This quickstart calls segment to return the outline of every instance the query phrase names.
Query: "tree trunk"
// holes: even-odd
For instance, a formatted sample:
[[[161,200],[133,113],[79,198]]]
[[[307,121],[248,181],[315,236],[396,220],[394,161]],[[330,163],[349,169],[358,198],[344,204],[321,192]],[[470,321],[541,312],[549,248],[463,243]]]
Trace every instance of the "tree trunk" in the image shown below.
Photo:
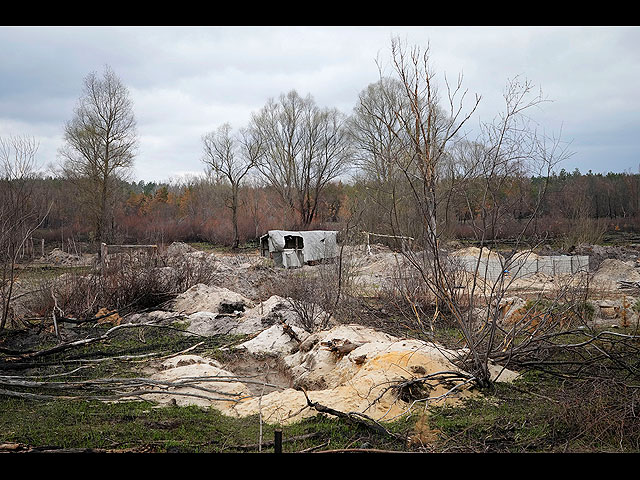
[[[237,216],[238,202],[238,187],[235,183],[232,186],[232,213],[233,233],[234,237],[233,238],[233,244],[232,248],[236,250],[239,246],[238,218]]]
[[[12,291],[14,283],[15,261],[15,255],[13,251],[11,253],[11,262],[9,270],[9,274],[8,289],[5,296],[2,314],[2,318],[0,320],[0,330],[4,330],[9,313],[9,309],[12,295]]]

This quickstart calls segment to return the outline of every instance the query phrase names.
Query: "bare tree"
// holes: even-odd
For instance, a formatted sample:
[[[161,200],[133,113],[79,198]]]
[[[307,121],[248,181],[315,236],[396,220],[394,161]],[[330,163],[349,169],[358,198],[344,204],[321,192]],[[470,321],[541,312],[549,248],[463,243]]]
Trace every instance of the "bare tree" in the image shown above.
[[[65,126],[65,144],[59,151],[64,163],[62,168],[69,178],[73,179],[83,194],[83,199],[93,218],[97,241],[107,241],[112,233],[109,228],[110,218],[117,181],[133,166],[135,149],[137,145],[136,123],[133,111],[133,105],[127,88],[116,75],[111,68],[107,66],[102,77],[93,72],[85,78],[83,91],[74,112],[74,116]]]
[[[517,191],[525,178],[534,174],[550,175],[552,167],[566,155],[558,139],[550,139],[540,134],[529,122],[526,113],[544,101],[541,95],[536,95],[529,82],[511,81],[505,93],[505,110],[494,122],[482,124],[477,140],[469,141],[463,129],[476,111],[481,97],[476,96],[469,107],[464,106],[467,93],[463,88],[461,76],[453,86],[445,79],[446,95],[443,100],[439,96],[434,73],[430,69],[428,48],[424,51],[417,47],[407,48],[396,39],[392,43],[392,66],[403,87],[403,92],[408,108],[397,110],[395,116],[385,117],[373,110],[367,110],[398,139],[403,147],[395,153],[394,163],[404,177],[411,200],[415,205],[421,231],[416,243],[423,248],[418,252],[404,251],[413,271],[409,276],[422,283],[421,294],[435,305],[434,319],[443,314],[462,331],[466,348],[458,359],[479,385],[486,386],[491,383],[490,361],[503,349],[499,306],[513,278],[506,275],[512,260],[507,258],[496,277],[487,276],[485,248],[496,238],[507,211],[506,204],[517,196]],[[441,220],[438,214],[443,204],[457,198],[466,205],[481,252],[470,269],[455,264],[441,245]],[[404,226],[395,213],[393,225],[401,234]],[[528,222],[535,217],[537,210],[535,205],[529,213]],[[524,240],[526,221],[519,239]],[[481,308],[486,306],[484,316],[478,314]],[[544,196],[544,187],[539,193],[539,200]],[[520,322],[521,331],[526,331],[526,327]]]
[[[462,77],[458,77],[456,84],[451,85],[446,81],[447,96],[446,100],[447,110],[442,107],[435,79],[435,73],[431,70],[429,62],[429,49],[422,51],[418,46],[407,50],[397,39],[392,44],[392,56],[394,68],[404,88],[404,95],[409,105],[408,112],[398,112],[399,127],[394,130],[396,136],[409,139],[403,156],[398,159],[419,208],[425,235],[431,248],[438,248],[437,196],[438,178],[439,170],[446,158],[447,148],[474,113],[480,101],[480,97],[476,96],[470,108],[465,109],[464,103],[467,91],[463,90]]]
[[[285,95],[281,95],[278,101],[272,99],[252,118],[251,129],[260,140],[262,146],[257,167],[290,208],[298,214],[301,225],[305,227],[310,225],[315,216],[321,194],[329,182],[337,178],[347,170],[350,157],[351,147],[345,126],[345,116],[335,109],[319,108],[311,96],[302,98],[294,90]]]
[[[0,298],[1,302],[0,311],[0,329],[4,328],[11,316],[11,307],[16,277],[16,266],[20,252],[44,218],[38,214],[32,200],[33,182],[36,176],[36,162],[35,158],[39,145],[35,139],[28,137],[11,137],[7,139],[0,138]]]
[[[377,82],[370,85],[359,94],[358,102],[349,120],[349,129],[354,147],[354,158],[363,182],[367,185],[362,198],[364,205],[363,212],[367,213],[362,219],[367,231],[377,231],[381,233],[391,233],[392,214],[406,211],[410,218],[411,202],[405,202],[409,192],[405,190],[406,184],[402,171],[399,167],[398,159],[406,149],[406,138],[401,134],[400,113],[407,110],[408,104],[403,93],[404,88],[400,80],[384,77]]]
[[[400,112],[407,111],[408,105],[404,92],[404,87],[398,79],[383,77],[377,82],[370,85],[361,92],[353,113],[349,120],[350,133],[357,146],[355,153],[355,157],[359,167],[363,170],[368,180],[375,180],[384,185],[391,183],[400,173],[396,159],[402,154],[406,140],[401,134],[401,119],[404,115]]]
[[[232,219],[234,236],[233,241],[233,249],[239,248],[238,220],[237,216],[238,210],[238,198],[239,190],[246,176],[256,163],[260,149],[258,140],[245,130],[233,135],[230,124],[224,124],[216,130],[203,136],[204,150],[205,155],[203,161],[213,173],[229,183],[231,188],[231,195],[229,207],[232,212]]]
[[[535,177],[548,179],[554,166],[565,158],[566,153],[557,139],[548,140],[529,125],[526,113],[544,100],[534,93],[531,84],[515,80],[510,82],[504,96],[504,113],[492,123],[484,124],[479,138],[473,142],[462,142],[457,145],[456,164],[449,185],[454,195],[465,203],[469,213],[468,217],[479,251],[475,260],[464,268],[466,275],[449,260],[437,266],[440,283],[435,286],[436,296],[463,332],[468,348],[464,360],[484,386],[491,380],[489,365],[492,360],[505,359],[504,350],[509,349],[511,358],[515,358],[524,345],[540,345],[551,331],[559,326],[558,322],[544,321],[553,318],[547,314],[563,302],[563,309],[573,309],[584,302],[586,287],[572,282],[564,286],[556,285],[557,290],[543,308],[531,308],[506,330],[502,322],[504,313],[500,308],[513,282],[539,240],[527,233],[531,223],[538,214],[546,189],[546,182],[540,186],[534,203],[523,217],[523,222],[512,239],[510,255],[492,256],[502,234],[501,229],[511,221],[510,215],[525,190],[530,188],[527,178]],[[519,344],[512,340],[525,333],[527,340]]]

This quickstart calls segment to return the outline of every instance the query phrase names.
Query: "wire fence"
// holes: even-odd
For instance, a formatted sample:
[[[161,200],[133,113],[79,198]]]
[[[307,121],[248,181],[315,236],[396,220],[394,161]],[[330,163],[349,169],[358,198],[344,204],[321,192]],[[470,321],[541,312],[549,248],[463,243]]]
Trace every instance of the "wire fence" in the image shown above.
[[[496,281],[502,273],[513,278],[520,278],[540,273],[552,276],[563,274],[575,274],[579,272],[587,272],[589,268],[589,256],[576,256],[570,255],[548,256],[520,255],[506,261],[502,258],[496,257],[458,256],[452,259],[452,263],[461,267],[466,271],[475,272],[478,266],[478,274],[487,280]]]

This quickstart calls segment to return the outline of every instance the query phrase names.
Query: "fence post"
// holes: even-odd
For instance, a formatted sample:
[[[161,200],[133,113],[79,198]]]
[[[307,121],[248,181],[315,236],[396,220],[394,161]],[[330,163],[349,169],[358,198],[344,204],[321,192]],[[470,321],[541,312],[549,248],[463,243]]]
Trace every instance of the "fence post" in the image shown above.
[[[100,248],[100,256],[101,268],[104,269],[106,263],[107,249],[107,244],[103,242],[102,241]]]
[[[282,430],[278,429],[277,428],[274,432],[274,453],[282,453]]]

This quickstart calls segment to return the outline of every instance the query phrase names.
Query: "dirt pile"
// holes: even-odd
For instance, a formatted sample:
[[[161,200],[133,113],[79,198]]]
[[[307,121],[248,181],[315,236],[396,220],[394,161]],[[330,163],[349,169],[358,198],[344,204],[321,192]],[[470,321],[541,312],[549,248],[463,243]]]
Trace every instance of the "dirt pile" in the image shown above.
[[[296,345],[288,343],[295,338],[296,332],[302,335],[309,329],[321,328],[324,324],[334,324],[333,318],[319,308],[314,309],[312,318],[302,318],[297,302],[274,295],[262,302],[255,302],[244,296],[226,288],[213,285],[197,284],[164,305],[164,310],[133,314],[125,318],[128,323],[156,323],[165,324],[177,321],[187,324],[187,331],[194,334],[207,336],[218,335],[250,335],[257,337],[247,346],[252,353],[282,351],[288,352]],[[287,328],[291,328],[289,338],[281,336]]]
[[[206,284],[197,284],[178,296],[172,303],[171,310],[189,315],[197,312],[230,313],[241,311],[254,306],[253,302],[242,295],[223,287],[204,285]]]
[[[89,254],[82,255],[65,252],[58,248],[54,248],[45,258],[45,262],[57,266],[78,266],[89,265],[95,259],[95,255],[87,255]]]
[[[638,249],[622,245],[616,246],[611,245],[607,246],[599,245],[589,245],[583,244],[576,247],[572,253],[580,255],[588,255],[590,258],[590,268],[593,270],[597,270],[601,265],[604,260],[610,259],[614,259],[626,262],[636,262],[640,257],[640,252]]]
[[[451,255],[455,257],[471,257],[476,258],[480,257],[484,260],[489,259],[496,260],[500,260],[502,259],[501,255],[497,253],[492,251],[485,247],[481,249],[477,247],[467,247],[465,248],[459,249],[452,252]]]
[[[274,325],[257,336],[238,346],[237,350],[260,361],[261,355],[276,355],[282,358],[288,381],[279,388],[264,395],[250,394],[251,388],[242,382],[247,379],[234,373],[233,363],[224,367],[217,362],[200,357],[188,356],[177,357],[161,365],[161,370],[151,377],[156,380],[177,381],[183,378],[202,379],[201,387],[207,386],[208,391],[194,390],[194,385],[176,389],[161,395],[153,395],[153,399],[162,403],[195,404],[213,407],[230,416],[247,416],[261,414],[265,422],[287,424],[318,414],[315,410],[308,407],[306,397],[300,389],[304,388],[311,401],[345,412],[360,412],[379,420],[390,420],[409,411],[414,400],[431,399],[429,403],[455,402],[471,393],[460,383],[458,391],[444,397],[451,387],[438,386],[431,391],[423,391],[421,399],[402,395],[391,386],[400,382],[440,372],[457,370],[448,358],[455,353],[421,341],[401,339],[359,325],[340,325],[327,330],[311,333],[299,328],[294,329],[297,339],[278,325]],[[501,375],[503,380],[512,380],[515,376],[508,370]],[[260,383],[260,375],[253,375],[250,381]],[[222,391],[215,379],[224,379]]]
[[[222,334],[243,335],[252,335],[256,337],[244,347],[256,354],[261,353],[288,352],[295,347],[295,335],[305,335],[305,328],[301,323],[299,316],[294,310],[290,302],[280,296],[273,296],[247,310],[230,312],[225,310],[216,312],[206,311],[198,311],[187,316],[184,320],[188,325],[187,331],[201,335],[218,335]],[[291,328],[289,336],[282,334]]]
[[[591,284],[594,289],[611,291],[619,289],[619,282],[640,282],[640,270],[637,262],[631,261],[626,261],[610,258],[602,261],[597,271],[593,274]]]
[[[185,379],[201,379],[201,382],[191,383],[187,386],[179,387],[165,393],[145,395],[148,399],[163,404],[174,404],[182,406],[193,405],[215,408],[223,412],[227,411],[237,400],[251,396],[250,389],[240,381],[235,378],[234,374],[223,369],[221,364],[214,360],[192,355],[182,355],[165,361],[160,366],[160,370],[151,376],[151,380],[166,382],[178,382]],[[215,391],[211,386],[214,379],[221,380],[215,383]]]
[[[196,250],[186,244],[174,246],[175,243],[167,247],[167,251],[160,255],[161,263],[167,267],[174,268],[188,268],[195,272],[205,269],[211,271],[225,270],[221,265],[220,261],[214,254]]]
[[[400,395],[390,386],[396,383],[442,371],[457,370],[446,356],[452,354],[427,343],[402,339],[358,325],[337,325],[318,331],[303,322],[290,301],[274,295],[263,302],[255,302],[227,288],[198,284],[176,298],[168,312],[156,312],[131,317],[127,321],[143,321],[145,315],[148,320],[171,321],[177,315],[188,324],[188,331],[204,335],[214,335],[226,333],[247,334],[250,338],[227,353],[242,359],[242,363],[230,362],[224,365],[211,359],[189,355],[180,356],[158,365],[151,379],[178,383],[173,388],[149,397],[161,403],[194,404],[213,407],[231,416],[248,416],[260,413],[266,422],[289,423],[317,414],[317,410],[308,407],[306,397],[300,389],[304,388],[312,401],[345,412],[358,411],[380,420],[389,420],[406,412],[414,399]],[[266,358],[279,359],[274,365],[282,365],[277,377],[281,379],[280,387],[266,386],[268,377],[272,383],[273,372],[256,373]],[[449,386],[421,392],[436,402]],[[469,394],[463,387],[446,401],[452,401]],[[264,384],[260,394],[256,393],[261,380]],[[255,368],[252,374],[248,367],[252,362]]]
[[[168,246],[165,253],[166,255],[171,257],[176,256],[184,255],[188,253],[192,253],[198,251],[194,247],[182,242],[174,242]]]
[[[374,294],[379,291],[392,285],[396,280],[399,275],[399,271],[404,268],[407,262],[405,257],[400,252],[394,252],[386,246],[374,244],[372,245],[370,254],[364,249],[360,247],[354,247],[346,248],[343,257],[343,262],[348,262],[349,270],[353,276],[353,282],[355,286],[363,295]]]
[[[245,296],[255,301],[265,297],[264,292],[273,280],[274,270],[268,266],[268,261],[255,253],[249,254],[219,254],[196,249],[186,243],[175,242],[170,245],[160,254],[159,258],[163,276],[170,278],[177,272],[189,272],[191,276],[198,278],[204,283],[221,286],[236,291],[242,291]]]

